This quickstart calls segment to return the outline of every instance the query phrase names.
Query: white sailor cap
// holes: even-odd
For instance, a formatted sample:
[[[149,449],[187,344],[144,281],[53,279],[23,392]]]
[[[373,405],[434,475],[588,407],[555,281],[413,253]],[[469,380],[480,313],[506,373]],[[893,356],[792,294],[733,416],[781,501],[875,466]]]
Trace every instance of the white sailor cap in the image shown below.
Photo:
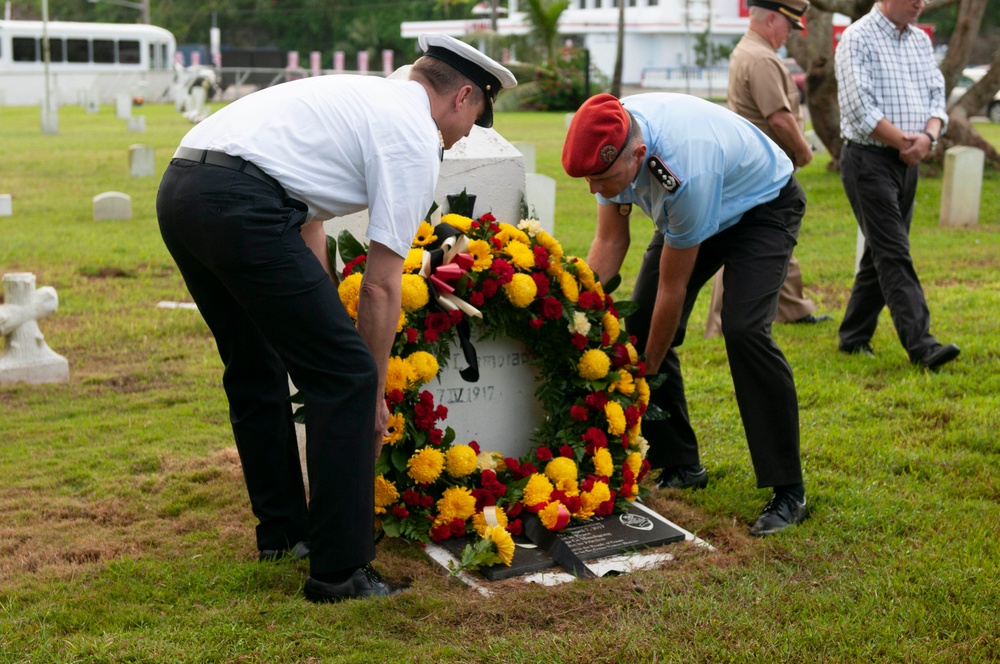
[[[419,34],[418,42],[425,55],[445,62],[463,74],[484,91],[487,100],[486,111],[475,121],[477,125],[488,128],[493,125],[493,103],[501,89],[514,87],[518,84],[512,73],[506,68],[471,46],[444,34],[432,33]]]

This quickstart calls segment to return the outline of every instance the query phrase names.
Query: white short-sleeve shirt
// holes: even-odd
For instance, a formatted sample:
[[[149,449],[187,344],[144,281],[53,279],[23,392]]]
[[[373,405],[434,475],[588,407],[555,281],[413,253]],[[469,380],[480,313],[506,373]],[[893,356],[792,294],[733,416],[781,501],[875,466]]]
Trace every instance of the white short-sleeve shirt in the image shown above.
[[[248,160],[279,181],[289,196],[308,205],[309,220],[331,218],[369,209],[368,239],[382,244],[405,257],[418,227],[431,206],[440,169],[441,141],[425,89],[417,82],[348,75],[329,75],[298,80],[261,90],[224,107],[195,126],[181,141],[181,146],[219,151]]]

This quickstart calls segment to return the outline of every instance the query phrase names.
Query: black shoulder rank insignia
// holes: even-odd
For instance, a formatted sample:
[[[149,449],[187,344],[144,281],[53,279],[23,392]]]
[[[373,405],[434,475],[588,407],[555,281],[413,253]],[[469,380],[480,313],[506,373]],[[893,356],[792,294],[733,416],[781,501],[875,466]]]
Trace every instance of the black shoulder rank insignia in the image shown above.
[[[675,176],[657,155],[651,155],[647,161],[647,167],[655,180],[661,184],[668,193],[674,193],[681,184],[680,180]]]

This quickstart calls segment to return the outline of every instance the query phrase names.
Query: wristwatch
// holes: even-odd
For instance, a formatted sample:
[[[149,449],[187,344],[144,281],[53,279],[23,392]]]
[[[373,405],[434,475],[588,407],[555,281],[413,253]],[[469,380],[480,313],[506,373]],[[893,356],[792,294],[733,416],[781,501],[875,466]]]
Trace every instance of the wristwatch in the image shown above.
[[[923,134],[929,138],[930,142],[930,151],[935,151],[938,143],[938,139],[928,131],[923,131]]]

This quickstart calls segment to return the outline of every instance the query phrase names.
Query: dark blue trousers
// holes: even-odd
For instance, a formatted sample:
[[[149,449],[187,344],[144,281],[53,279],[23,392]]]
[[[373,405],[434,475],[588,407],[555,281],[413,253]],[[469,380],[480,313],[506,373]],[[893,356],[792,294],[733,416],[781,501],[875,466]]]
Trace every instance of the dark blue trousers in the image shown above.
[[[687,288],[680,324],[660,372],[667,373],[667,381],[651,394],[651,400],[669,415],[665,420],[642,422],[643,434],[650,443],[649,458],[652,467],[668,467],[700,463],[697,438],[690,423],[679,357],[675,349],[683,343],[688,319],[702,286],[724,265],[722,325],[732,378],[759,488],[802,483],[797,395],[790,366],[771,336],[771,326],[777,312],[778,297],[805,210],[805,195],[793,176],[774,200],[748,210],[737,224],[702,242]],[[646,342],[659,279],[659,264],[664,238],[657,230],[645,253],[632,297],[641,308],[625,321],[629,333],[637,336],[641,352]]]
[[[157,197],[157,212],[162,236],[214,337],[225,368],[223,382],[230,406],[230,418],[257,527],[258,549],[283,549],[299,541],[309,541],[312,572],[327,573],[362,565],[374,559],[374,429],[377,382],[376,364],[341,303],[335,286],[299,234],[307,213],[302,203],[286,197],[283,190],[236,170],[175,158],[164,175]],[[306,399],[306,454],[310,493],[307,503],[288,399],[288,375]]]

